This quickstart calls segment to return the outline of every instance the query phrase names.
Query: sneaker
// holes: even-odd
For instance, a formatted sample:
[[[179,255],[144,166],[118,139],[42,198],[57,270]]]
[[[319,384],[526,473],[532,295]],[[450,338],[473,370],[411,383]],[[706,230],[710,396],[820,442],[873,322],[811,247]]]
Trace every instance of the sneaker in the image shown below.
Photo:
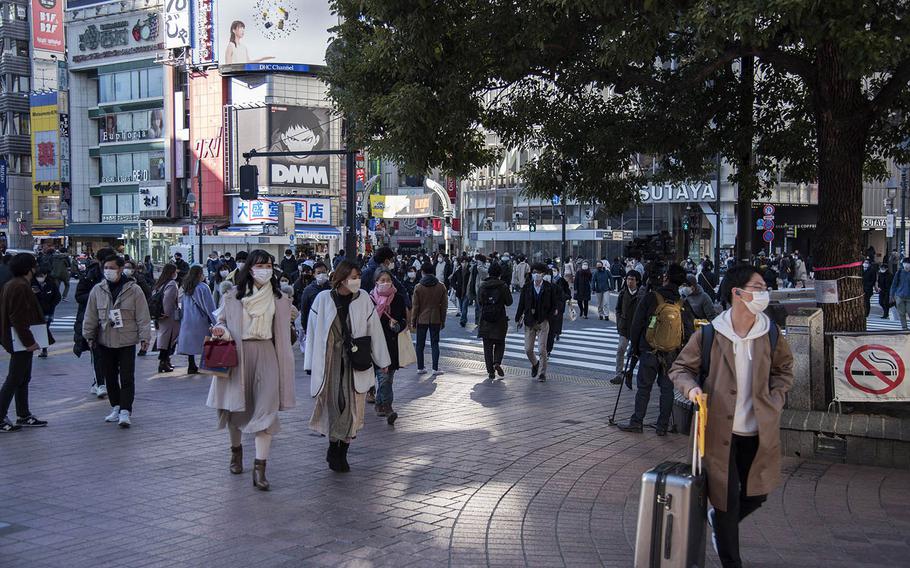
[[[539,362],[534,364],[533,364],[531,368],[531,374],[532,378],[536,378],[538,374],[539,368]]]
[[[104,398],[108,396],[106,385],[103,384],[97,387],[97,397],[100,399]]]
[[[538,382],[544,382],[546,381],[546,377],[545,373],[540,373],[539,377],[537,378]]]
[[[105,422],[111,423],[118,421],[120,412],[120,406],[113,406],[110,414],[105,418]]]
[[[16,424],[17,426],[30,427],[42,427],[47,426],[48,423],[49,422],[37,419],[37,417],[31,415],[25,418],[18,418]]]
[[[718,543],[716,533],[714,530],[714,528],[716,513],[715,508],[712,507],[708,509],[707,517],[708,525],[711,527],[712,531],[711,539],[713,548],[715,553],[719,554],[718,549]]]
[[[421,368],[417,370],[417,374],[419,375],[426,374],[427,372],[425,369]]]
[[[3,419],[0,423],[0,432],[14,432],[22,429],[22,427],[18,425],[11,423],[7,419]]]
[[[94,384],[90,387],[90,394],[98,396],[98,386]]]
[[[46,348],[42,348],[42,349],[39,355],[37,356],[40,358],[46,358],[48,357],[48,353]]]
[[[626,424],[617,424],[618,429],[625,432],[638,433],[643,433],[643,428],[641,424],[635,424],[630,422]]]
[[[501,377],[504,377],[504,371],[501,366],[502,365],[495,365],[494,368],[495,372]]]
[[[434,369],[432,372],[432,373],[433,376],[437,376],[441,375],[445,373],[446,372],[442,371]]]
[[[121,428],[129,428],[131,425],[130,417],[131,415],[130,411],[121,410],[119,414],[119,418],[118,423]]]

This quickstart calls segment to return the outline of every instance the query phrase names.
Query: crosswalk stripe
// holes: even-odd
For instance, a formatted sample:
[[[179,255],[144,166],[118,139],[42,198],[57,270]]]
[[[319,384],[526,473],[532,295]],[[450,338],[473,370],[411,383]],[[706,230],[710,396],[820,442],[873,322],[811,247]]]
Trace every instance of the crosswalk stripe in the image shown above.
[[[550,364],[556,364],[568,366],[588,368],[603,371],[610,371],[614,370],[614,365],[605,365],[588,361],[582,361],[574,359],[566,359],[560,356],[555,346],[553,354],[548,360]],[[481,345],[473,344],[463,344],[465,345],[452,346],[454,349],[483,354],[483,349]],[[523,350],[510,349],[507,343],[505,354],[510,357],[524,359],[526,356]]]

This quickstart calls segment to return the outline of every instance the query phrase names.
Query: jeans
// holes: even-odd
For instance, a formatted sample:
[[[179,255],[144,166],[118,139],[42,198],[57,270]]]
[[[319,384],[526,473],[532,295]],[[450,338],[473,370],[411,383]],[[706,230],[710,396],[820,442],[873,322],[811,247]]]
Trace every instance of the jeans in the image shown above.
[[[910,298],[895,297],[895,307],[903,330],[908,330],[908,326],[907,319],[910,312]]]
[[[466,295],[461,299],[460,310],[460,323],[463,327],[467,322],[467,310],[473,301],[473,299]]]
[[[375,405],[391,405],[394,399],[393,390],[393,383],[395,370],[390,369],[385,373],[380,369],[376,369],[375,373],[377,384],[375,399]]]
[[[724,568],[739,568],[743,567],[739,547],[739,522],[762,506],[767,497],[766,495],[747,496],[748,476],[759,446],[759,438],[755,436],[739,436],[733,433],[730,448],[730,456],[726,511],[715,509],[714,529],[717,540],[719,557]]]
[[[540,364],[539,371],[540,374],[545,374],[547,369],[548,356],[547,349],[547,342],[550,326],[548,320],[532,325],[525,325],[525,341],[524,345],[527,358],[532,366]],[[539,353],[539,359],[535,355],[534,347],[537,342]]]
[[[437,324],[418,324],[417,329],[417,343],[416,347],[417,363],[418,370],[424,370],[424,351],[426,344],[427,331],[429,330],[430,335],[432,359],[432,367],[434,371],[439,371],[439,358],[440,354],[439,343],[441,325]]]
[[[504,356],[505,344],[505,340],[486,338],[482,339],[485,363],[487,372],[490,377],[494,376],[495,367],[501,365]]]
[[[0,419],[5,418],[12,400],[15,396],[16,404],[16,410],[18,418],[26,418],[31,416],[28,399],[28,386],[30,382],[34,352],[21,351],[11,354],[7,378],[0,389]]]
[[[616,355],[616,373],[619,374],[623,372],[627,349],[629,344],[629,339],[621,335],[620,334]]]
[[[119,406],[121,410],[132,411],[135,392],[135,367],[136,347],[132,346],[116,348],[110,348],[97,344],[95,356],[100,360],[108,391],[109,400],[112,407]]]
[[[642,426],[647,410],[653,385],[656,380],[660,389],[659,408],[659,414],[656,426],[660,431],[668,428],[669,418],[672,410],[673,396],[673,385],[667,374],[669,363],[665,361],[663,355],[657,355],[648,351],[642,351],[639,360],[639,368],[637,376],[637,387],[635,399],[635,409],[629,424]]]

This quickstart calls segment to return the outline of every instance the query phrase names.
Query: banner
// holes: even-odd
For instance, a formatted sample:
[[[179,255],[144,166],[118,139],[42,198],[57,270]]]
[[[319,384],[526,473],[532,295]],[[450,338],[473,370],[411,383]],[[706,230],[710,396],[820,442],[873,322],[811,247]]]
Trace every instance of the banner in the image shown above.
[[[846,402],[883,402],[910,401],[910,382],[907,378],[908,366],[910,362],[910,333],[896,333],[888,335],[874,334],[834,335],[834,373],[835,399]]]
[[[262,197],[256,200],[244,200],[237,198],[232,198],[232,223],[249,225],[267,223],[278,223],[282,203],[292,203],[295,208],[295,222],[319,225],[331,226],[331,200],[327,198],[272,198]]]
[[[121,61],[134,60],[144,55],[151,59],[155,58],[158,51],[164,48],[164,41],[160,13],[155,10],[92,19],[84,22],[67,24],[67,33],[69,37],[69,52],[71,60],[71,69],[76,68],[96,67],[100,64],[109,64]]]
[[[8,163],[4,158],[0,158],[0,223],[7,224],[9,219],[8,196]]]
[[[166,0],[165,11],[165,48],[172,49],[190,46],[191,42],[191,33],[190,0]]]
[[[167,188],[164,186],[139,186],[139,209],[140,213],[153,212],[167,212]]]
[[[61,195],[59,132],[59,117],[57,92],[39,94],[35,93],[30,96],[30,124],[32,136],[31,144],[33,197],[33,228],[63,227],[63,220],[60,213]]]
[[[203,64],[212,63],[217,60],[215,45],[214,13],[213,0],[195,0],[193,19],[194,32],[192,39],[192,55],[194,64]]]
[[[313,108],[278,105],[270,105],[268,109],[269,151],[307,151],[331,149],[330,136],[331,110],[326,108]],[[269,159],[269,186],[274,187],[329,188],[330,176],[330,155],[320,155]]]
[[[309,72],[308,65],[324,65],[326,51],[331,35],[328,30],[338,25],[338,18],[332,14],[328,0],[259,0],[251,1],[218,1],[215,6],[217,14],[217,57],[220,66],[236,65],[242,67],[247,64],[262,64],[262,71]]]
[[[407,195],[387,196],[374,194],[370,196],[371,217],[378,218],[392,219],[399,218],[425,218],[433,216],[433,195],[426,194],[420,195]]]
[[[65,54],[65,35],[64,31],[63,0],[31,0],[32,37],[33,50]]]

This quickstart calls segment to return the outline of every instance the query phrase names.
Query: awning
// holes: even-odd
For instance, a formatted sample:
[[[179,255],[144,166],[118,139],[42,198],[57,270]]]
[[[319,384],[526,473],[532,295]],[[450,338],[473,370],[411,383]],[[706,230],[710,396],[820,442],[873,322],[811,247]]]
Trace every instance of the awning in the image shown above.
[[[124,233],[126,227],[133,228],[138,227],[135,221],[130,223],[82,223],[70,224],[65,230],[61,228],[55,230],[51,236],[55,238],[71,237],[111,237],[120,238]]]
[[[332,240],[341,238],[341,232],[337,227],[306,224],[298,224],[295,228],[295,233],[298,238],[317,240]]]

